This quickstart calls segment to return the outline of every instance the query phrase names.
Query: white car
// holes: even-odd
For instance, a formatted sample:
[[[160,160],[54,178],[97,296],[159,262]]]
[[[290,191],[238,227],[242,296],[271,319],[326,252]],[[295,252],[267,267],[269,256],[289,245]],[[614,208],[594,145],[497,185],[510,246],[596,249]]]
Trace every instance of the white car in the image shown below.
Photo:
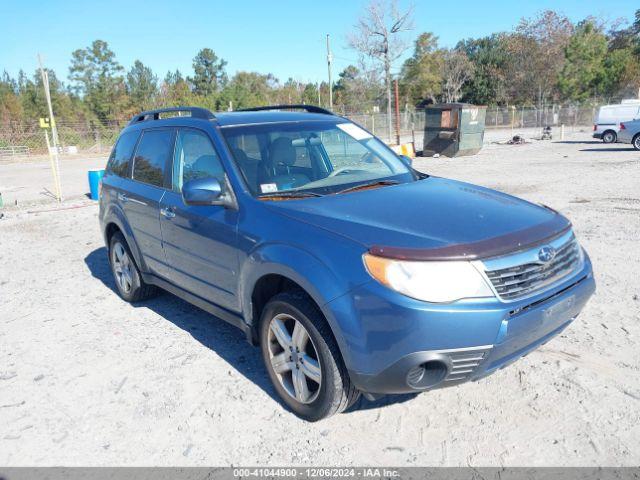
[[[593,138],[602,139],[604,143],[613,143],[617,141],[621,123],[640,118],[640,99],[631,99],[627,100],[623,100],[621,104],[611,105],[606,105],[599,108],[593,128]]]
[[[631,121],[627,122],[623,122],[620,126],[620,129],[618,133],[618,142],[625,143],[631,143],[636,150],[640,150],[640,119]]]

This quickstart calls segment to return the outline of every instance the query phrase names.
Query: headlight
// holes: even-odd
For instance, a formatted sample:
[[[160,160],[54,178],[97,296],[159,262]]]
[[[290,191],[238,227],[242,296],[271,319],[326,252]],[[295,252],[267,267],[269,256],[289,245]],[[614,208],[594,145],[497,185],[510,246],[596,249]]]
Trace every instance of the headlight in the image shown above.
[[[494,297],[493,293],[481,274],[469,261],[401,261],[379,257],[366,253],[363,258],[366,268],[370,275],[384,285],[407,296],[424,301],[438,303],[450,302],[465,298]]]

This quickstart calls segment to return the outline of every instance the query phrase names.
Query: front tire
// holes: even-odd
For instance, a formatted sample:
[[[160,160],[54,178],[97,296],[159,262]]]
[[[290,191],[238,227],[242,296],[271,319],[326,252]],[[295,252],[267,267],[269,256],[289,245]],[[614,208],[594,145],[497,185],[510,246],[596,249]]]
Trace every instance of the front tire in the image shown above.
[[[260,341],[263,358],[267,371],[276,390],[287,406],[298,416],[309,421],[317,421],[343,411],[355,403],[359,396],[358,390],[352,385],[335,340],[328,324],[316,305],[304,292],[293,291],[281,293],[273,297],[264,308],[260,326]]]
[[[115,232],[111,239],[109,246],[109,260],[118,293],[124,300],[131,303],[147,299],[155,295],[157,291],[155,287],[144,282],[126,241],[120,232]]]
[[[616,142],[617,138],[617,136],[615,132],[611,131],[607,131],[603,133],[602,138],[603,142],[607,144],[614,143]]]

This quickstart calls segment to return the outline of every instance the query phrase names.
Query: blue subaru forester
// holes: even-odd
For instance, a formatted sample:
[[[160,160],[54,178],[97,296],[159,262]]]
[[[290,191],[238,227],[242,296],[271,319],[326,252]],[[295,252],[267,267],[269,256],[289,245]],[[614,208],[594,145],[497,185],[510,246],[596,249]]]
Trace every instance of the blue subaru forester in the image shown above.
[[[570,222],[556,211],[493,190],[416,172],[407,157],[400,157],[369,132],[350,121],[318,107],[288,105],[213,114],[205,109],[190,107],[148,111],[135,116],[121,134],[111,154],[102,184],[100,219],[118,292],[125,301],[136,302],[149,297],[161,287],[243,330],[251,343],[260,345],[266,369],[279,395],[292,411],[307,420],[318,420],[350,407],[362,393],[369,398],[452,386],[488,375],[548,341],[574,320],[596,288],[589,259],[575,238]]]

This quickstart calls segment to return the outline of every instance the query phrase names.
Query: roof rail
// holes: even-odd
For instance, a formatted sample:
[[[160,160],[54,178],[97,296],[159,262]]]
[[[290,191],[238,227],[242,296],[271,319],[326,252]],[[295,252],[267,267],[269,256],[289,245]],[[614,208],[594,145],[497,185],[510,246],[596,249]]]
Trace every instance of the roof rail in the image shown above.
[[[280,105],[275,105],[261,106],[255,107],[236,110],[237,111],[242,111],[246,112],[255,111],[280,110],[288,110],[297,109],[304,110],[310,113],[314,113],[330,115],[336,115],[329,110],[314,105],[298,104],[282,104]]]
[[[135,115],[130,121],[128,125],[151,120],[160,120],[160,113],[179,112],[190,112],[191,117],[209,120],[214,119],[215,117],[212,112],[207,109],[199,107],[170,107],[168,108],[145,111]]]

